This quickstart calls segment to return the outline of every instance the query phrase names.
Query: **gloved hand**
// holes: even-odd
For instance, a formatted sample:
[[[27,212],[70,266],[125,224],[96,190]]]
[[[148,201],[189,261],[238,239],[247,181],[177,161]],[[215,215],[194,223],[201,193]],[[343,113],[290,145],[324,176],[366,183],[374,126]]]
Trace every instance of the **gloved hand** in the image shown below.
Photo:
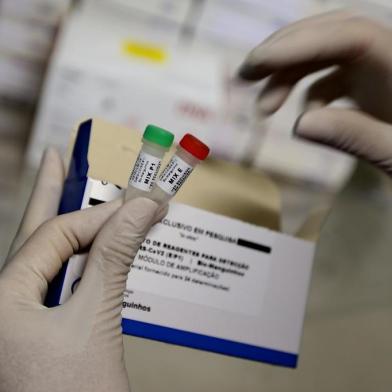
[[[60,156],[53,150],[45,154],[37,181],[18,235],[6,264],[0,275],[0,392],[87,391],[129,391],[129,385],[123,358],[123,344],[121,326],[121,312],[123,293],[131,262],[150,227],[165,216],[166,208],[158,208],[157,204],[147,199],[137,199],[124,204],[119,200],[76,212],[55,217],[61,192],[64,175],[63,165]],[[43,304],[49,282],[57,275],[63,262],[75,253],[88,247],[92,243],[84,276],[76,292],[63,306],[47,309]]]
[[[330,66],[336,66],[333,72],[313,84],[307,92],[307,110],[295,123],[295,134],[312,141],[324,143],[366,159],[392,174],[392,53],[390,49],[392,38],[392,30],[382,25],[357,15],[350,11],[339,11],[308,18],[288,26],[273,34],[250,53],[239,71],[240,77],[247,80],[260,80],[270,77],[260,96],[258,105],[265,114],[271,114],[280,108],[295,85],[304,77],[311,73]],[[324,106],[341,97],[349,97],[356,103],[357,109],[347,109],[329,108]]]

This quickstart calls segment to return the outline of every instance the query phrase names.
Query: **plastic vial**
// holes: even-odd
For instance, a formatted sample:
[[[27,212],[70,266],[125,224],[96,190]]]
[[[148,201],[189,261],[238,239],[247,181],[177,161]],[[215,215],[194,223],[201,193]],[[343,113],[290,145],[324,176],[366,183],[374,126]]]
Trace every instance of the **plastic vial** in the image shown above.
[[[161,174],[153,189],[148,197],[153,200],[159,203],[166,203],[174,196],[191,173],[193,169],[197,164],[206,159],[209,153],[209,147],[191,134],[186,134],[181,140],[175,154],[170,161]]]
[[[125,200],[129,200],[134,198],[143,196],[148,197],[153,187],[159,171],[164,154],[168,151],[172,144],[175,136],[169,131],[153,125],[148,125],[144,132],[142,140],[142,146],[137,158],[129,179],[128,187],[125,194]]]

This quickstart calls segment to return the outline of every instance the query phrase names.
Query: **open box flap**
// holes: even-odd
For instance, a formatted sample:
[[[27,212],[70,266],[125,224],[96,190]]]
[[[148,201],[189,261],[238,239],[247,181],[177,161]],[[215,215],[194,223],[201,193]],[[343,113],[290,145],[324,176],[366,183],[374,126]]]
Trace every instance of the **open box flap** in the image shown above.
[[[280,202],[279,191],[271,179],[265,174],[258,170],[251,170],[222,160],[210,159],[197,167],[188,182],[186,182],[175,198],[176,201],[209,211],[279,231],[279,220]],[[122,126],[112,124],[103,120],[93,118],[92,123],[88,155],[89,168],[87,176],[99,180],[104,180],[125,188],[128,183],[129,175],[141,145],[141,134]],[[173,147],[162,164],[166,163],[174,151]],[[75,140],[75,133],[72,138]]]

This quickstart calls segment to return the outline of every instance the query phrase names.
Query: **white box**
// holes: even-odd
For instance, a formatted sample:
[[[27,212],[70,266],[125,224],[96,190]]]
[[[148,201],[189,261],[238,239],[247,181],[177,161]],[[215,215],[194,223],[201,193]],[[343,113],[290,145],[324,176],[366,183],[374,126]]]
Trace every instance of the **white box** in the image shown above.
[[[199,168],[180,192],[189,205],[172,203],[167,217],[153,228],[139,250],[128,278],[123,305],[123,331],[127,334],[288,367],[295,367],[297,363],[314,249],[313,243],[233,218],[233,216],[255,219],[258,214],[265,213],[277,198],[268,179],[227,163],[216,161]],[[95,119],[82,123],[69,152],[72,171],[66,182],[59,213],[64,213],[81,208],[87,208],[123,195],[120,187],[126,187],[129,171],[129,162],[134,161],[141,144],[140,136],[124,128]],[[59,275],[51,284],[46,304],[52,306],[64,303],[77,288],[84,266],[86,255],[75,255],[65,265]],[[244,189],[235,189],[240,183],[238,178],[245,178]],[[208,211],[196,207],[203,202]],[[258,201],[254,201],[254,192],[260,195]]]
[[[43,150],[49,142],[64,151],[69,135],[69,129],[79,120],[91,116],[98,115],[141,131],[148,122],[155,122],[177,134],[190,130],[217,148],[224,148],[226,142],[233,144],[230,133],[220,142],[220,133],[224,133],[221,121],[221,112],[224,99],[224,90],[221,61],[217,56],[194,53],[179,53],[171,49],[169,45],[161,43],[154,36],[152,42],[138,36],[139,30],[125,22],[121,23],[116,16],[107,15],[94,18],[74,13],[63,31],[44,86],[44,92],[34,127],[29,152],[29,162],[37,166]],[[123,49],[127,44],[138,46],[139,51],[153,52],[164,57],[160,60]],[[109,30],[102,29],[102,23],[117,27]],[[167,40],[171,33],[167,32]]]

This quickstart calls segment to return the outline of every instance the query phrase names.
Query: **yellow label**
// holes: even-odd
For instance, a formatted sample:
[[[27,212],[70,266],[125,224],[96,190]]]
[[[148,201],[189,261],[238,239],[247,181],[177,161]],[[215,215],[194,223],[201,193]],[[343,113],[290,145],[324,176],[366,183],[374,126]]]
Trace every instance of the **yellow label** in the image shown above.
[[[163,48],[149,44],[132,41],[127,40],[123,44],[123,50],[125,54],[135,57],[146,59],[152,62],[163,63],[167,58],[167,53]]]

